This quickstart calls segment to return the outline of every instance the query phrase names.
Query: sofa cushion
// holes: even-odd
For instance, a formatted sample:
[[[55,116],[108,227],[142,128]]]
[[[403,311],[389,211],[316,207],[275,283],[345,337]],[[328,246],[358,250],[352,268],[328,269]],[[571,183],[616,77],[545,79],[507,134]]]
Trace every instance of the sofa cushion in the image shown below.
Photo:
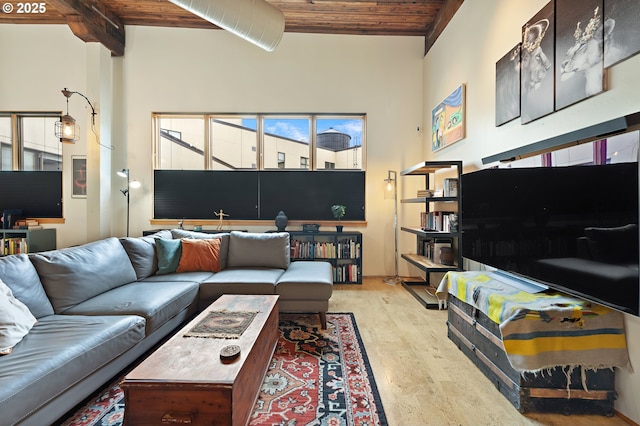
[[[201,307],[209,304],[224,294],[275,294],[275,286],[278,280],[284,271],[281,269],[259,268],[242,268],[240,269],[226,269],[220,272],[213,274],[206,280],[200,283],[200,292],[199,297]]]
[[[598,261],[612,263],[623,263],[631,261],[638,262],[638,224],[629,224],[624,226],[607,228],[593,227],[585,228],[585,234],[587,238],[589,250],[593,259]]]
[[[10,354],[14,346],[24,338],[28,333],[37,321],[36,319],[25,305],[14,297],[11,290],[5,283],[0,280],[0,355]]]
[[[227,268],[249,267],[274,268],[285,269],[289,266],[290,260],[290,252],[289,233],[285,232],[265,233],[250,233],[246,232],[232,231],[230,235],[229,250],[227,262]]]
[[[177,267],[178,267],[181,254],[181,240],[170,240],[160,239],[156,241],[156,247],[158,266],[157,274],[159,275],[177,272],[176,271]]]
[[[117,238],[112,237],[74,247],[39,253],[29,254],[30,258],[39,274],[42,283],[56,313],[61,313],[75,305],[111,289],[136,280],[136,274],[132,264],[124,248]]]
[[[65,314],[74,315],[136,315],[146,318],[146,334],[148,335],[155,331],[181,312],[192,307],[195,309],[199,288],[198,283],[185,281],[155,282],[140,281],[118,287],[94,297],[69,309]]]
[[[54,310],[48,298],[35,268],[26,253],[0,257],[0,277],[12,291],[13,295],[27,306],[32,314],[37,318],[53,314]]]
[[[0,412],[2,416],[0,423],[11,425],[19,423],[25,415],[46,405],[54,398],[62,394],[139,343],[144,337],[144,318],[136,316],[112,315],[104,317],[92,316],[52,315],[40,319],[25,338],[15,346],[12,355],[1,357],[0,382]]]
[[[221,270],[227,268],[227,260],[230,236],[230,234],[226,232],[216,233],[208,233],[184,230],[180,229],[172,229],[171,233],[174,239],[180,239],[184,238],[195,239],[221,239],[220,252],[220,259],[219,261]]]
[[[219,259],[220,255],[220,239],[181,239],[182,252],[176,272],[186,272],[203,271],[220,272],[220,267]]]
[[[119,239],[125,249],[129,257],[136,272],[137,279],[140,280],[155,274],[158,269],[155,240],[159,238],[164,238],[171,239],[171,233],[168,231],[160,231],[154,234],[143,237],[124,237]]]
[[[315,261],[294,261],[278,280],[276,287],[276,294],[280,295],[282,300],[327,300],[331,297],[333,288],[333,278],[332,267],[329,262]]]

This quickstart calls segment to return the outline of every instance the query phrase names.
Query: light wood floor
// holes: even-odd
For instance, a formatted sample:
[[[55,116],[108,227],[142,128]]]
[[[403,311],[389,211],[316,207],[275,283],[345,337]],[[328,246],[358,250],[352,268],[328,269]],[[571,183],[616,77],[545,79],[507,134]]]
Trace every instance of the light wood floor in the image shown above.
[[[502,425],[506,426],[523,425],[629,425],[623,418],[593,415],[567,416],[560,414],[521,414],[498,392],[494,386],[448,338],[446,328],[447,310],[426,310],[401,284],[393,285],[385,284],[382,277],[365,278],[362,285],[335,285],[329,308],[329,312],[353,312],[373,371],[388,421],[390,426],[443,425]]]

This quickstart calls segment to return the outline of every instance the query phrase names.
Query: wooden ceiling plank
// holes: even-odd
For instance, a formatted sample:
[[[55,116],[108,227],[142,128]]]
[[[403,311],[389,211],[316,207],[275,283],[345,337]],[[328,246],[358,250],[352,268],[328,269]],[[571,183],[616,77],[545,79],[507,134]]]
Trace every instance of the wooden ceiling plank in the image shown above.
[[[465,0],[445,0],[442,6],[425,37],[425,48],[424,55],[426,55],[455,14],[464,1]]]
[[[66,22],[72,31],[77,37],[86,42],[100,42],[112,52],[112,56],[123,56],[125,48],[125,33],[124,24],[120,17],[115,14],[106,6],[97,0],[86,1],[76,0],[48,0],[48,3],[64,15]]]

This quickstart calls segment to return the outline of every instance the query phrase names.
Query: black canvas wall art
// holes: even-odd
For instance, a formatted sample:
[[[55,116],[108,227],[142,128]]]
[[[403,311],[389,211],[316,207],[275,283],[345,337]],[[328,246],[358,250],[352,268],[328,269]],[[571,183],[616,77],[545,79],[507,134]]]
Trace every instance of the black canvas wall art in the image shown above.
[[[495,124],[499,126],[512,120],[520,116],[520,43],[519,43],[500,59],[496,64]]]
[[[556,0],[556,110],[560,109],[602,92],[605,88],[604,83],[604,39],[603,0],[583,0],[579,2],[572,0]]]
[[[521,123],[525,124],[550,113],[554,112],[554,78],[553,74],[554,66],[554,4],[552,0],[522,27],[521,60]]]
[[[640,0],[604,0],[604,67],[607,68],[620,62],[640,52]]]

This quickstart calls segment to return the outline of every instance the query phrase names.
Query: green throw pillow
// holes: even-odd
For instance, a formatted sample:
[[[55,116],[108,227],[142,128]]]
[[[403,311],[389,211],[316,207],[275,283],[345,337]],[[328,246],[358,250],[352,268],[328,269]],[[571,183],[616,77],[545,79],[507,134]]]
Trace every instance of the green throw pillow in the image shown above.
[[[158,269],[157,274],[167,274],[176,272],[177,267],[178,267],[181,255],[181,239],[156,239],[156,246],[158,262]]]

